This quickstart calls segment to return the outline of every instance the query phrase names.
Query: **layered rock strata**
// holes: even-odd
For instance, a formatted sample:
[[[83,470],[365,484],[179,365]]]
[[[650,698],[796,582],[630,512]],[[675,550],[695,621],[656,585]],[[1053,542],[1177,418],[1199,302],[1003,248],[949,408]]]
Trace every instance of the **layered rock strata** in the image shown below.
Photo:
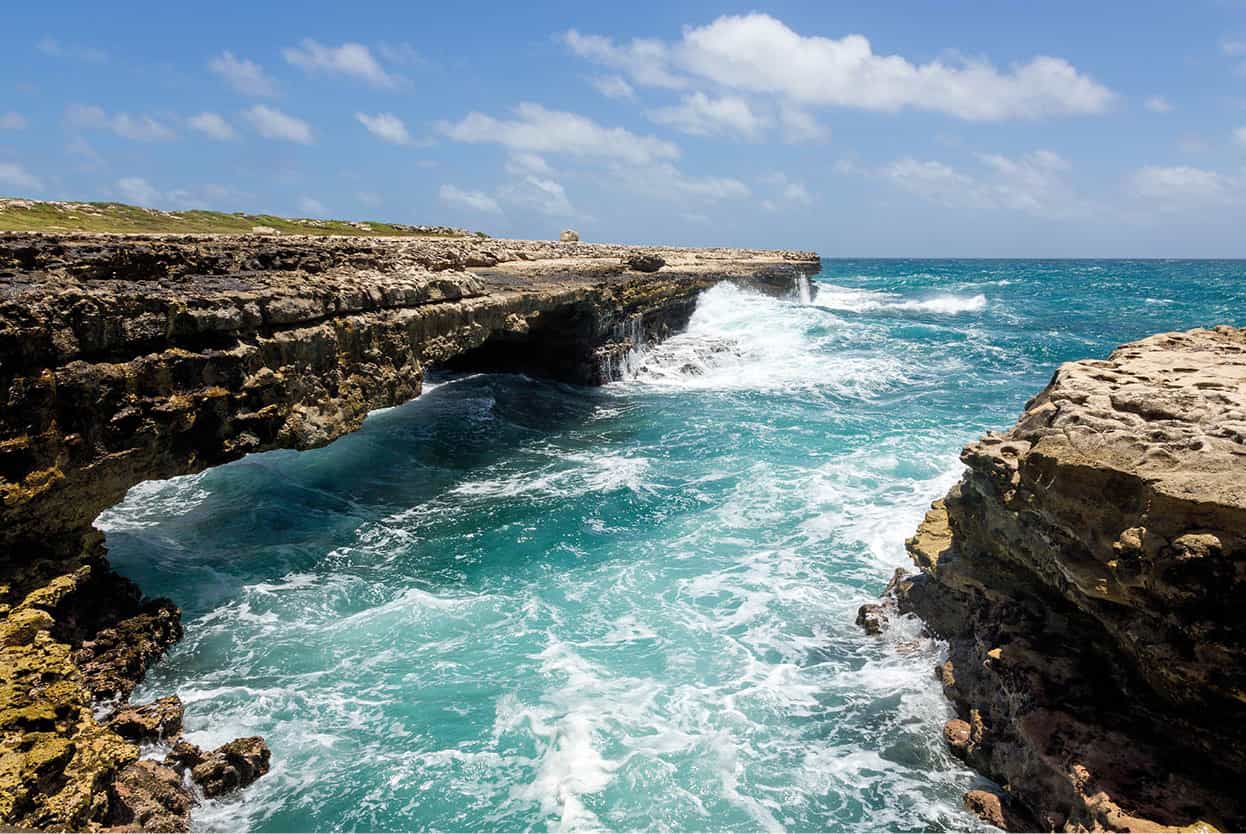
[[[949,658],[936,673],[959,715],[944,730],[952,750],[1005,788],[1000,796],[974,791],[966,803],[997,823],[1054,830],[1152,831],[1211,827],[1230,831],[1246,828],[1246,800],[1240,784],[1246,769],[1246,470],[1246,330],[1222,328],[1159,335],[1119,348],[1106,360],[1064,364],[1008,433],[988,435],[964,449],[965,476],[928,514],[907,547],[920,573],[893,583],[901,609],[915,612],[949,644]]]
[[[140,481],[192,473],[260,450],[317,447],[358,428],[369,411],[417,397],[428,366],[524,371],[592,385],[612,379],[623,353],[685,325],[700,291],[722,280],[740,281],[774,292],[788,292],[820,266],[812,253],[724,249],[694,250],[470,239],[440,240],[218,236],[15,235],[0,234],[0,827],[164,830],[184,828],[192,801],[183,772],[209,796],[245,785],[268,769],[267,750],[259,739],[241,739],[206,753],[179,739],[181,711],[165,700],[135,708],[124,703],[144,672],[181,633],[180,614],[171,600],[150,600],[108,567],[102,535],[91,528],[95,517]],[[153,729],[173,748],[164,762],[140,758],[137,742]]]

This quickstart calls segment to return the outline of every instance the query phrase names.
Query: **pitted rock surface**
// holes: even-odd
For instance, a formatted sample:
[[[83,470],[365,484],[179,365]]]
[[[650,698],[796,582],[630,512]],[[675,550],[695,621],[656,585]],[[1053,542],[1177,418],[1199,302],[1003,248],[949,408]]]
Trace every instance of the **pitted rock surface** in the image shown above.
[[[960,716],[946,732],[954,753],[1002,784],[1049,830],[1164,830],[1211,824],[1223,830],[1246,826],[1239,781],[1246,770],[1246,511],[1246,330],[1221,328],[1158,335],[1118,348],[1107,360],[1066,363],[1008,433],[988,435],[964,449],[965,478],[932,509],[907,547],[922,573],[896,583],[901,607],[915,611],[950,644],[949,660],[938,673]]]

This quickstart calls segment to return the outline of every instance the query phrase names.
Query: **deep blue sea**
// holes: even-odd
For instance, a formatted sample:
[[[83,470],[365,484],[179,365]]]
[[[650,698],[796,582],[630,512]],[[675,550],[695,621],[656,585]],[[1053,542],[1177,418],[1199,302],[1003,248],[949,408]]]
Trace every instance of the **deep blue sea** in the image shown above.
[[[224,830],[937,830],[982,828],[959,804],[975,777],[944,752],[939,729],[950,713],[931,674],[942,648],[905,623],[882,639],[865,636],[853,623],[857,606],[878,596],[894,569],[907,563],[903,545],[926,507],[959,477],[959,447],[987,429],[1005,429],[1063,360],[1105,356],[1114,345],[1159,331],[1220,323],[1246,324],[1246,262],[895,260],[826,260],[813,298],[781,300],[722,285],[703,295],[688,331],[629,360],[627,380],[592,390],[513,375],[440,376],[414,402],[371,415],[363,429],[321,450],[259,454],[196,476],[140,485],[101,518],[115,566],[153,595],[171,596],[185,611],[186,638],[149,675],[135,699],[180,694],[191,740],[210,747],[240,735],[263,734],[273,748],[274,771],[242,794],[198,807],[196,826]]]

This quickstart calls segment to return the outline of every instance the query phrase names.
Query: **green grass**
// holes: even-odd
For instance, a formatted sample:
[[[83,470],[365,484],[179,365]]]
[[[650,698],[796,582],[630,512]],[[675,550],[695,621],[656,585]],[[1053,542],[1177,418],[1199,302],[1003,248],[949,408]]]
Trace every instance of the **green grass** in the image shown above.
[[[221,233],[238,234],[267,233],[323,235],[428,237],[487,236],[482,233],[440,226],[417,226],[369,221],[353,221],[286,218],[263,214],[228,213],[200,210],[168,212],[112,202],[49,202],[20,199],[0,198],[0,231],[135,233]]]

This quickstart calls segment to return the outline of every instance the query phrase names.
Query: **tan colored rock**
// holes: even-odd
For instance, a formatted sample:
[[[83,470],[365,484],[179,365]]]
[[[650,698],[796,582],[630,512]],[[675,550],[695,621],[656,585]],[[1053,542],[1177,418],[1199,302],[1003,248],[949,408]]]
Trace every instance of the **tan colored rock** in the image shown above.
[[[143,705],[126,705],[116,711],[106,722],[108,727],[123,737],[135,742],[156,741],[173,738],[181,733],[184,710],[182,701],[174,694]]]
[[[570,229],[565,229],[560,234],[559,240],[562,242],[578,242],[580,239],[579,233],[574,230]]]
[[[112,801],[107,831],[142,831],[183,832],[189,830],[192,801],[182,784],[181,778],[175,771],[149,760],[141,760],[130,765],[120,772],[112,787]]]
[[[903,609],[916,611],[949,645],[949,659],[942,671],[944,689],[964,720],[949,723],[948,744],[1031,809],[1043,827],[1067,830],[1180,830],[1191,826],[1241,829],[1246,823],[1239,778],[1246,770],[1246,557],[1246,330],[1220,328],[1157,335],[1118,349],[1107,360],[1066,363],[1008,433],[989,435],[965,448],[966,476],[926,517],[907,547],[921,574],[895,592]]]

